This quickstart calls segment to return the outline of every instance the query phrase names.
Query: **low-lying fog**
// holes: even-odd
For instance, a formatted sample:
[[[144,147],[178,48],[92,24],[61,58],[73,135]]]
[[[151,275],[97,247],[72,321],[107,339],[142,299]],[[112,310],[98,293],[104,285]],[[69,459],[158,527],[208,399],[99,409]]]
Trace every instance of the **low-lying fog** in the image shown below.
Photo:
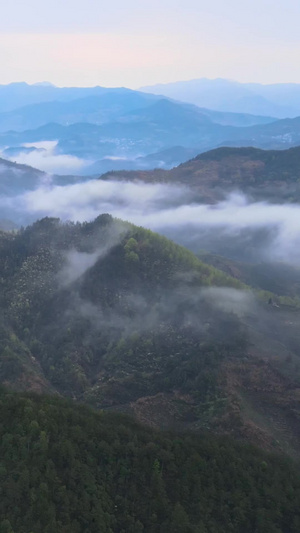
[[[28,143],[24,143],[19,147],[3,149],[1,150],[0,155],[3,158],[19,164],[27,165],[40,170],[46,172],[64,175],[80,173],[90,162],[72,155],[57,153],[56,149],[59,141],[39,141],[41,142]]]
[[[300,265],[300,205],[292,204],[277,205],[260,202],[252,203],[242,194],[237,192],[215,205],[206,205],[199,202],[192,191],[185,187],[159,184],[149,184],[115,181],[88,180],[82,183],[63,186],[43,185],[33,191],[11,198],[0,198],[0,206],[5,217],[23,224],[45,216],[55,216],[64,220],[85,221],[91,220],[101,213],[109,213],[117,217],[151,229],[164,234],[196,251],[203,249],[240,259],[257,261],[278,260]]]

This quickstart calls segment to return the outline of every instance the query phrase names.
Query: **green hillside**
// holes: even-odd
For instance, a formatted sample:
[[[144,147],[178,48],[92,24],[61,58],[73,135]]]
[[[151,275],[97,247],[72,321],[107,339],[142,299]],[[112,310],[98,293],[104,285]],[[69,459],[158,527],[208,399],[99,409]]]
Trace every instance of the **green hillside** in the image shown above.
[[[102,214],[92,223],[61,223],[58,219],[45,218],[17,233],[0,233],[0,382],[10,388],[19,391],[28,390],[66,396],[101,409],[122,411],[153,427],[228,434],[298,458],[300,380],[299,347],[300,316],[297,301],[286,294],[275,295],[267,291],[258,294],[258,298],[239,280],[199,260],[191,252],[161,236]]]
[[[229,193],[238,190],[250,195],[253,200],[266,200],[270,202],[296,202],[300,200],[300,148],[296,147],[285,150],[264,150],[249,147],[243,148],[231,148],[223,147],[203,153],[171,170],[112,172],[106,174],[100,179],[140,180],[145,182],[181,184],[191,186],[197,194],[197,201],[213,203],[220,200]]]
[[[217,310],[200,294],[191,303],[191,297],[203,287],[216,286],[244,288],[240,282],[201,262],[189,251],[154,233],[113,219],[107,215],[102,215],[92,223],[78,224],[62,224],[56,219],[44,219],[16,234],[1,233],[1,250],[0,271],[2,286],[1,298],[2,322],[2,360],[0,375],[3,382],[22,389],[28,387],[28,379],[36,387],[48,389],[53,387],[61,393],[77,397],[86,396],[90,401],[107,405],[128,399],[135,399],[142,393],[159,392],[160,387],[170,388],[173,384],[164,385],[165,380],[170,380],[170,364],[175,369],[190,346],[198,352],[204,349],[204,343],[222,344],[223,336],[228,337],[226,324],[232,319],[235,328],[235,319]],[[196,312],[207,312],[206,321],[214,314],[210,327],[193,324]],[[169,353],[175,359],[171,362],[168,358]],[[155,375],[159,384],[150,378]]]
[[[249,446],[242,446],[228,439],[159,433],[141,426],[124,416],[100,413],[58,399],[28,395],[9,394],[2,391],[0,395],[0,451],[1,455],[0,470],[0,533],[121,533],[163,533],[167,531],[174,533],[277,533],[281,532],[298,533],[300,525],[300,477],[298,468],[285,459],[270,455]]]

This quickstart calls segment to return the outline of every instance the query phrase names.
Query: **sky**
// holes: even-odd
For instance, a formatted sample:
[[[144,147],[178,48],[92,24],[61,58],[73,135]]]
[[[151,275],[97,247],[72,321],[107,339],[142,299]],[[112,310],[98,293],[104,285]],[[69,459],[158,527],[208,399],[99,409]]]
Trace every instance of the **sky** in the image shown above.
[[[16,81],[25,81],[29,83],[48,81],[60,86],[126,86],[134,89],[146,85],[205,77],[210,78],[220,77],[245,82],[275,83],[282,82],[300,82],[300,34],[299,30],[300,10],[300,0],[209,0],[112,0],[104,2],[100,0],[60,0],[43,1],[38,0],[11,0],[1,5],[0,30],[0,83],[4,84]]]

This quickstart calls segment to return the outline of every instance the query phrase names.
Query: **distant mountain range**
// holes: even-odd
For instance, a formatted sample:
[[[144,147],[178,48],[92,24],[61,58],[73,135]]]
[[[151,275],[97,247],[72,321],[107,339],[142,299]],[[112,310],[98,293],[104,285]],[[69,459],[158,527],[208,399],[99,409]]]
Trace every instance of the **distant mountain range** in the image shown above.
[[[228,112],[259,115],[266,115],[278,118],[294,117],[300,114],[300,84],[289,83],[266,85],[255,83],[243,83],[219,78],[212,80],[204,78],[143,87],[139,92],[124,88],[86,87],[68,87],[60,88],[50,84],[41,84],[29,85],[25,83],[14,83],[7,85],[0,85],[0,113],[10,112],[16,109],[35,104],[51,103],[50,109],[56,114],[59,110],[59,103],[65,104],[81,99],[81,112],[89,113],[94,98],[99,99],[104,103],[104,107],[115,107],[116,111],[120,113],[120,101],[122,101],[121,107],[123,112],[128,109],[142,106],[136,105],[138,97],[141,104],[146,98],[145,93],[149,93],[148,98],[153,99],[155,95],[162,95],[173,99],[188,102],[206,108]],[[72,106],[67,106],[67,111],[62,111],[66,114],[73,113]],[[45,112],[43,107],[40,107],[41,113]]]
[[[155,95],[127,89],[81,88],[60,89],[53,86],[28,86],[24,84],[13,84],[9,86],[0,86],[0,97],[2,91],[9,105],[13,105],[13,95],[21,94],[20,102],[31,99],[31,103],[13,110],[0,113],[0,155],[4,158],[38,168],[54,174],[91,175],[96,176],[114,170],[144,170],[158,168],[169,169],[199,154],[221,146],[252,146],[265,149],[284,149],[300,145],[300,117],[279,119],[269,116],[213,110]],[[294,97],[290,101],[296,103],[297,86],[292,86]],[[223,80],[217,80],[214,86],[221,88]],[[207,87],[209,82],[201,80],[200,86]],[[229,92],[232,82],[224,82]],[[51,146],[44,146],[46,141],[52,141]],[[36,98],[44,100],[37,103]],[[46,99],[55,98],[52,102]]]
[[[94,87],[68,87],[60,88],[51,84],[41,85],[38,84],[30,85],[24,82],[19,83],[13,83],[6,85],[0,85],[0,112],[8,112],[20,107],[47,102],[61,102],[65,103],[74,100],[90,97],[103,97],[108,94],[125,95],[135,94],[135,92],[125,88],[106,88],[98,86]]]
[[[200,106],[222,111],[227,111],[241,113],[248,113],[258,115],[268,115],[280,118],[284,118],[288,117],[293,118],[300,115],[300,84],[287,83],[280,84],[264,85],[256,83],[240,83],[235,81],[218,78],[213,80],[204,78],[185,81],[180,81],[172,83],[154,85],[140,88],[145,92],[165,96]]]
[[[160,97],[126,89],[102,89],[97,87],[98,91],[90,89],[90,95],[87,89],[77,89],[74,95],[76,98],[72,99],[72,91],[69,97],[65,102],[60,100],[60,93],[52,95],[57,99],[49,101],[38,101],[21,107],[19,103],[16,109],[0,112],[0,131],[15,130],[20,131],[39,127],[50,122],[56,122],[60,124],[67,125],[79,122],[85,122],[99,124],[115,120],[121,115],[137,108],[146,106],[158,100]],[[83,96],[79,95],[81,90]]]
[[[98,124],[118,120],[120,116],[129,112],[142,109],[162,99],[158,95],[122,88],[105,88],[101,87],[87,88],[60,88],[50,85],[28,85],[24,83],[14,83],[9,85],[0,85],[0,131],[14,130],[19,131],[37,128],[50,122],[54,122],[64,125],[73,124],[77,122],[86,122]],[[264,123],[273,119],[269,117],[251,116],[237,113],[219,112],[204,108],[199,111],[204,115],[209,117],[212,121],[225,125],[244,126]]]

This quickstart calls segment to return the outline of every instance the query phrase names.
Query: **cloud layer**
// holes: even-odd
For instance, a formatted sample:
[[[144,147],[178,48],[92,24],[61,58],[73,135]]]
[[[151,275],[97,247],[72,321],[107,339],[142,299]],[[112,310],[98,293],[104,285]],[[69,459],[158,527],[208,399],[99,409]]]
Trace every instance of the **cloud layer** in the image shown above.
[[[22,147],[20,147],[20,152],[10,157],[5,154],[1,154],[3,158],[8,159],[19,164],[24,164],[36,168],[45,172],[57,174],[68,175],[73,173],[77,174],[80,169],[87,165],[89,162],[73,156],[64,154],[57,154],[55,150],[57,145],[58,141],[40,141],[42,142],[28,143],[23,143],[24,151],[22,151]],[[32,148],[35,150],[28,152],[27,148]]]
[[[223,201],[215,205],[201,204],[194,200],[192,190],[178,186],[112,181],[91,180],[83,183],[64,186],[44,186],[10,200],[1,199],[2,205],[10,205],[19,215],[30,216],[35,219],[45,216],[56,216],[65,220],[84,221],[93,219],[102,213],[109,213],[117,217],[165,234],[197,251],[202,248],[224,253],[235,246],[241,250],[250,250],[255,260],[271,260],[285,261],[300,265],[300,206],[288,204],[276,205],[263,202],[250,203],[246,197],[239,193],[232,194]]]

